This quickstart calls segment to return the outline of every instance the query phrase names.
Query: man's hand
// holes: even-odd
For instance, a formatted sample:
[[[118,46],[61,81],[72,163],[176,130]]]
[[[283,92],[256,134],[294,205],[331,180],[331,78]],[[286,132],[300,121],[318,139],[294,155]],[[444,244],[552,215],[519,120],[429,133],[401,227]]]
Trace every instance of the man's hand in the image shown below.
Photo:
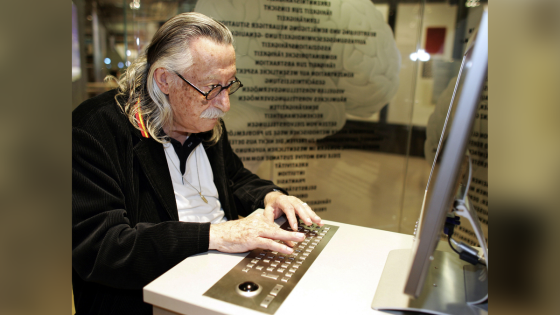
[[[269,222],[272,222],[284,213],[287,218],[292,230],[297,231],[298,225],[296,214],[301,218],[306,225],[310,225],[314,223],[323,226],[321,219],[308,205],[299,199],[293,196],[287,196],[280,192],[274,191],[266,194],[264,201],[265,206],[264,215]]]
[[[276,242],[272,240],[281,240],[292,246],[291,241],[299,242],[305,240],[305,234],[293,232],[289,232],[281,229],[272,222],[266,219],[263,215],[259,213],[240,220],[232,220],[227,222],[216,224],[211,224],[210,229],[210,240],[209,249],[215,249],[223,252],[236,253],[248,251],[257,248],[268,249],[285,254],[289,254],[293,253],[293,249],[283,244]]]

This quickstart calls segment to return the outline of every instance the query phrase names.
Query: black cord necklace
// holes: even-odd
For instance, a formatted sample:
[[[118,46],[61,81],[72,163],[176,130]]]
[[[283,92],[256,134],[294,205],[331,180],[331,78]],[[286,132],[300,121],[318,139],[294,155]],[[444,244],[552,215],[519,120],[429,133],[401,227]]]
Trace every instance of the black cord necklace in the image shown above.
[[[187,180],[186,182],[194,189],[195,189],[203,201],[208,204],[208,201],[202,194],[201,184],[199,175],[197,157],[195,153],[195,158],[197,174],[198,179],[199,183],[199,189],[197,189]],[[165,152],[171,162],[176,169],[181,174],[180,170],[175,164],[166,149]],[[184,174],[183,173],[181,179],[184,186],[185,183]],[[191,155],[196,151],[196,147],[191,153]],[[190,159],[190,154],[189,157]],[[188,162],[188,157],[187,160]]]

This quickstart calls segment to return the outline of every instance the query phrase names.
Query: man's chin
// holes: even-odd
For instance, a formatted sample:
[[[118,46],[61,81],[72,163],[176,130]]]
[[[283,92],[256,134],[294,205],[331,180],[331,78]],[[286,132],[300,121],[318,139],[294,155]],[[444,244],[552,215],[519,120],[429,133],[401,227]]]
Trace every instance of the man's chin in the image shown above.
[[[203,118],[203,119],[205,122],[205,124],[204,124],[206,127],[204,131],[205,132],[213,130],[213,129],[219,122],[220,118]]]

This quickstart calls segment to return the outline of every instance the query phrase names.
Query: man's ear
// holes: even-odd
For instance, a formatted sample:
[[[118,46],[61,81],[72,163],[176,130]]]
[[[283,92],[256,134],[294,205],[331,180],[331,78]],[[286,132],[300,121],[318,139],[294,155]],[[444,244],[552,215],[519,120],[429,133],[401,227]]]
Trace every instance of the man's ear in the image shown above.
[[[170,87],[169,80],[169,72],[164,68],[157,68],[154,72],[154,76],[156,83],[161,91],[165,94],[169,94]]]

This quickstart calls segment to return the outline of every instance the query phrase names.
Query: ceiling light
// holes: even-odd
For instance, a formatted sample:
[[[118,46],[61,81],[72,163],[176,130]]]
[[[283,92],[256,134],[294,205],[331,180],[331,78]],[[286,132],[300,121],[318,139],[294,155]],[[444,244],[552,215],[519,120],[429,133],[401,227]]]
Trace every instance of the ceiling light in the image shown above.
[[[424,62],[430,60],[430,54],[428,54],[425,50],[421,49],[416,52],[411,53],[409,57],[412,61],[416,61],[419,60]]]

